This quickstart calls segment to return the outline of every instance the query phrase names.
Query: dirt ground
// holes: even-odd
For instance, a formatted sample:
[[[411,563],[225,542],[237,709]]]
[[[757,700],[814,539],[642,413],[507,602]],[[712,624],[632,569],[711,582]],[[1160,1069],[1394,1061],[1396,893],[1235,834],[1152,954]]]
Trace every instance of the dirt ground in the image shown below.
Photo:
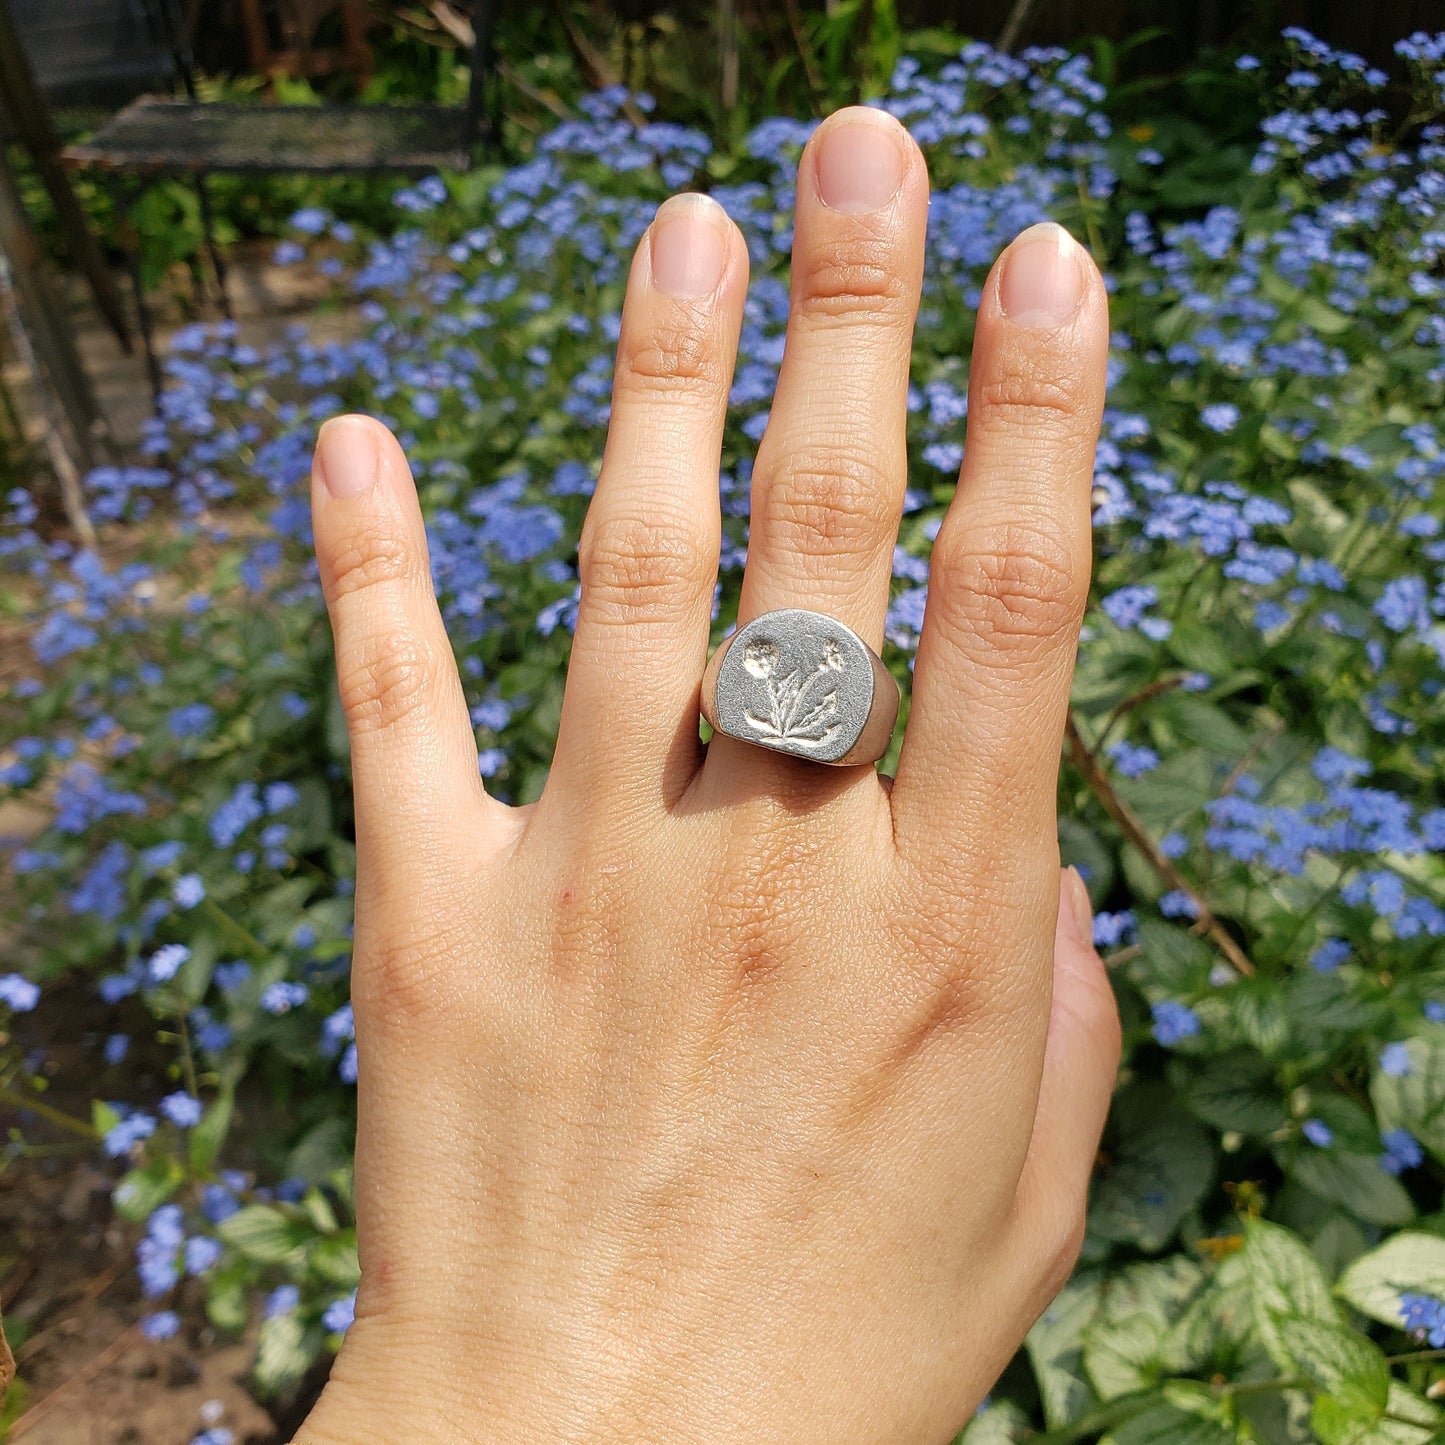
[[[225,1425],[238,1445],[272,1445],[289,1438],[295,1412],[269,1409],[254,1398],[247,1383],[254,1339],[224,1336],[205,1323],[198,1285],[183,1286],[175,1305],[183,1320],[182,1331],[170,1341],[151,1342],[140,1331],[138,1321],[157,1305],[142,1299],[134,1269],[134,1248],[142,1230],[115,1218],[109,1197],[120,1167],[109,1167],[91,1143],[46,1119],[0,1105],[0,1130],[9,1140],[0,1171],[0,1304],[19,1370],[6,1445],[184,1445],[208,1426]],[[48,1107],[73,1118],[86,1119],[90,1097],[122,1098],[155,1090],[157,1063],[134,1057],[118,1070],[102,1063],[98,1046],[115,1021],[85,983],[62,983],[47,992],[36,1012],[16,1019],[14,1042],[39,1062],[38,1072],[54,1082],[40,1097]]]

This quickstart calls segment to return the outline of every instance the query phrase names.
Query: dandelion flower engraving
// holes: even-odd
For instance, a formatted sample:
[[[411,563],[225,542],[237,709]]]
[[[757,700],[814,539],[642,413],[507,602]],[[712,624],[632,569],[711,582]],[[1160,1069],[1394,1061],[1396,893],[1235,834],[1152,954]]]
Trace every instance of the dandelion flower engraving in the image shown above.
[[[778,657],[778,649],[774,644],[754,640],[745,647],[743,666],[750,674],[761,679],[771,677],[776,668]]]
[[[767,715],[750,712],[745,713],[746,720],[761,736],[805,748],[821,748],[832,740],[841,725],[837,720],[837,691],[833,687],[817,696],[817,688],[829,672],[842,672],[846,667],[846,660],[836,641],[830,639],[824,645],[822,657],[816,668],[805,677],[798,668],[779,678],[777,672],[779,653],[776,645],[761,641],[749,642],[744,654],[743,668],[763,683],[767,701]]]

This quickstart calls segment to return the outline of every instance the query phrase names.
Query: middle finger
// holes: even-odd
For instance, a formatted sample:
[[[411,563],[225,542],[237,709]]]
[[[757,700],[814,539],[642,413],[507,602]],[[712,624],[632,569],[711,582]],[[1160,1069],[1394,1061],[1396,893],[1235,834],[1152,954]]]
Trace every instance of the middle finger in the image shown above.
[[[773,609],[799,607],[826,612],[852,628],[877,650],[881,644],[895,543],[906,483],[906,401],[913,331],[921,284],[928,198],[927,167],[916,145],[898,122],[879,110],[852,107],[829,118],[810,139],[799,166],[789,323],[775,401],[754,468],[748,557],[739,610],[739,625]]]

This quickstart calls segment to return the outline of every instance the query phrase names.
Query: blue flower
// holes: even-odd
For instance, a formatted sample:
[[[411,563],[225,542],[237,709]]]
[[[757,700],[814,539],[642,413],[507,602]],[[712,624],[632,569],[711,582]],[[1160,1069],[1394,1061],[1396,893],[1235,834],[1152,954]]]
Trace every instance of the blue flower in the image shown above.
[[[1416,575],[1392,579],[1387,583],[1373,609],[1391,630],[1401,633],[1413,629],[1423,631],[1428,629],[1431,621],[1428,606],[1428,588],[1423,578]]]
[[[193,872],[180,876],[172,887],[172,899],[178,907],[188,910],[196,906],[206,898],[206,889],[200,876]]]
[[[1403,1331],[1426,1341],[1435,1349],[1445,1348],[1445,1303],[1432,1296],[1411,1292],[1402,1292],[1400,1311]]]
[[[1350,956],[1351,950],[1350,946],[1344,939],[1332,938],[1326,940],[1318,946],[1310,956],[1309,963],[1317,971],[1323,973],[1331,972],[1337,968]]]
[[[1382,1132],[1381,1139],[1385,1151],[1379,1158],[1381,1168],[1394,1176],[1408,1169],[1416,1167],[1423,1161],[1423,1148],[1407,1129],[1397,1128]]]
[[[283,980],[269,984],[262,993],[260,1000],[261,1006],[269,1013],[279,1016],[304,1003],[310,994],[305,984]]]
[[[1198,903],[1191,895],[1181,890],[1170,890],[1159,899],[1159,910],[1164,917],[1196,919],[1199,915],[1200,909]]]
[[[1135,924],[1135,916],[1131,909],[1118,912],[1100,911],[1094,915],[1093,926],[1093,942],[1096,947],[1105,948],[1117,947],[1132,930]]]
[[[186,1273],[192,1276],[203,1275],[219,1261],[223,1252],[223,1248],[219,1241],[209,1237],[199,1235],[190,1237],[186,1240],[183,1253]]]
[[[1321,1120],[1317,1118],[1311,1118],[1305,1122],[1302,1128],[1303,1135],[1313,1144],[1321,1148],[1328,1148],[1333,1142],[1334,1137],[1332,1130]]]
[[[1119,773],[1128,778],[1135,778],[1156,768],[1160,763],[1159,753],[1146,746],[1136,746],[1121,740],[1110,746],[1107,751]]]
[[[327,1329],[336,1333],[345,1333],[354,1321],[356,1294],[354,1290],[350,1295],[334,1300],[323,1313],[322,1322]]]
[[[205,1218],[213,1224],[219,1224],[239,1211],[241,1207],[232,1190],[216,1183],[208,1183],[202,1187],[201,1211]]]
[[[0,1003],[17,1013],[30,1012],[37,1005],[40,995],[39,987],[15,972],[5,975],[0,975]]]
[[[170,1122],[180,1128],[191,1128],[200,1122],[203,1114],[203,1107],[200,1101],[187,1092],[178,1091],[167,1095],[160,1101],[160,1111]]]
[[[1198,1035],[1201,1031],[1201,1024],[1196,1013],[1186,1005],[1172,1000],[1165,1000],[1150,1006],[1153,1022],[1152,1032],[1157,1042],[1166,1047],[1171,1047],[1185,1039]]]
[[[104,1140],[105,1151],[110,1157],[115,1158],[128,1154],[135,1145],[154,1134],[157,1121],[150,1115],[137,1111],[123,1118],[106,1133]]]
[[[172,736],[178,739],[196,736],[208,730],[214,721],[215,715],[214,709],[207,704],[198,702],[185,705],[172,711],[167,718],[167,727]]]
[[[264,811],[256,783],[248,781],[238,785],[211,817],[208,828],[211,839],[217,848],[229,848],[235,843],[245,829],[260,818]]]
[[[243,985],[252,973],[251,965],[243,960],[235,960],[216,964],[212,976],[217,986],[225,992],[231,992]]]
[[[147,966],[147,974],[152,982],[158,984],[170,981],[191,956],[191,950],[184,945],[172,943],[163,946],[151,956]]]
[[[1214,403],[1204,407],[1200,414],[1200,421],[1206,428],[1217,433],[1226,433],[1233,430],[1240,418],[1239,408],[1229,403]]]
[[[268,783],[263,790],[263,798],[265,810],[268,814],[273,814],[294,806],[300,799],[300,792],[293,784],[283,781]]]
[[[140,1329],[147,1339],[154,1341],[163,1341],[174,1337],[178,1332],[180,1325],[179,1316],[173,1311],[168,1310],[153,1313],[143,1317],[140,1323]]]
[[[1103,598],[1101,602],[1102,611],[1121,629],[1136,627],[1146,610],[1158,601],[1157,589],[1149,585],[1130,585],[1119,589]]]
[[[293,1284],[282,1284],[270,1292],[263,1305],[263,1317],[269,1319],[288,1314],[296,1309],[300,1302],[300,1290]]]
[[[325,231],[331,219],[329,213],[319,207],[308,207],[297,211],[291,216],[289,224],[295,229],[309,235],[316,236]]]
[[[1404,1077],[1412,1070],[1408,1046],[1402,1042],[1395,1042],[1386,1046],[1379,1055],[1379,1066],[1382,1073],[1390,1077]]]
[[[1356,778],[1367,776],[1372,772],[1371,763],[1352,756],[1332,746],[1326,746],[1316,754],[1311,766],[1314,775],[1323,783],[1332,784],[1352,781]]]

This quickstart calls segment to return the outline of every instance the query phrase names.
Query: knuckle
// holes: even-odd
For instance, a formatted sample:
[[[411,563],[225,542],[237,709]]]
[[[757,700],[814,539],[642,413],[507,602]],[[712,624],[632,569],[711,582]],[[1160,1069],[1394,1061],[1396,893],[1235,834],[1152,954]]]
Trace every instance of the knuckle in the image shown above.
[[[900,1028],[895,1031],[895,1050],[900,1060],[907,1060],[936,1041],[973,1034],[991,1009],[985,980],[978,963],[979,953],[963,927],[942,913],[922,909],[903,930],[907,947],[900,949],[893,968],[894,987],[900,1012]]]
[[[820,244],[805,257],[799,277],[798,308],[804,323],[848,320],[858,316],[876,317],[879,312],[893,312],[905,317],[911,302],[913,288],[910,279],[901,274],[893,246],[876,237],[854,237]]]
[[[338,688],[342,706],[353,730],[362,734],[388,731],[425,712],[432,688],[433,665],[430,650],[418,636],[401,629],[384,634],[366,637],[344,655],[338,654]]]
[[[412,549],[392,528],[381,521],[376,521],[351,533],[332,555],[328,569],[329,593],[333,599],[365,593],[376,587],[408,581],[416,575],[417,565]]]
[[[846,447],[812,447],[806,460],[783,460],[765,493],[765,517],[780,550],[814,558],[871,552],[896,526],[896,480],[860,451]]]
[[[469,973],[461,964],[457,943],[449,934],[421,929],[405,929],[399,932],[376,930],[355,962],[353,988],[356,1006],[365,1016],[405,1027],[427,1021],[442,1022],[455,1015],[459,1000],[459,980]]]
[[[1082,425],[1081,403],[1077,388],[1070,378],[1053,375],[1034,365],[1015,365],[978,379],[976,401],[979,422],[1012,434],[1035,434],[1043,427],[1071,433]]]
[[[647,396],[698,390],[722,390],[724,364],[715,330],[704,316],[690,319],[679,318],[646,330],[642,334],[625,336],[620,345],[617,378],[617,388],[625,394],[631,392]]]
[[[1088,586],[1061,538],[1038,526],[1012,520],[966,543],[943,543],[935,548],[932,567],[946,625],[966,642],[976,638],[985,648],[1014,650],[1040,648],[1071,638],[1082,619]]]
[[[636,616],[671,610],[687,604],[705,584],[702,541],[679,524],[636,517],[613,517],[586,528],[579,550],[579,574],[584,594],[592,606],[623,621]]]

